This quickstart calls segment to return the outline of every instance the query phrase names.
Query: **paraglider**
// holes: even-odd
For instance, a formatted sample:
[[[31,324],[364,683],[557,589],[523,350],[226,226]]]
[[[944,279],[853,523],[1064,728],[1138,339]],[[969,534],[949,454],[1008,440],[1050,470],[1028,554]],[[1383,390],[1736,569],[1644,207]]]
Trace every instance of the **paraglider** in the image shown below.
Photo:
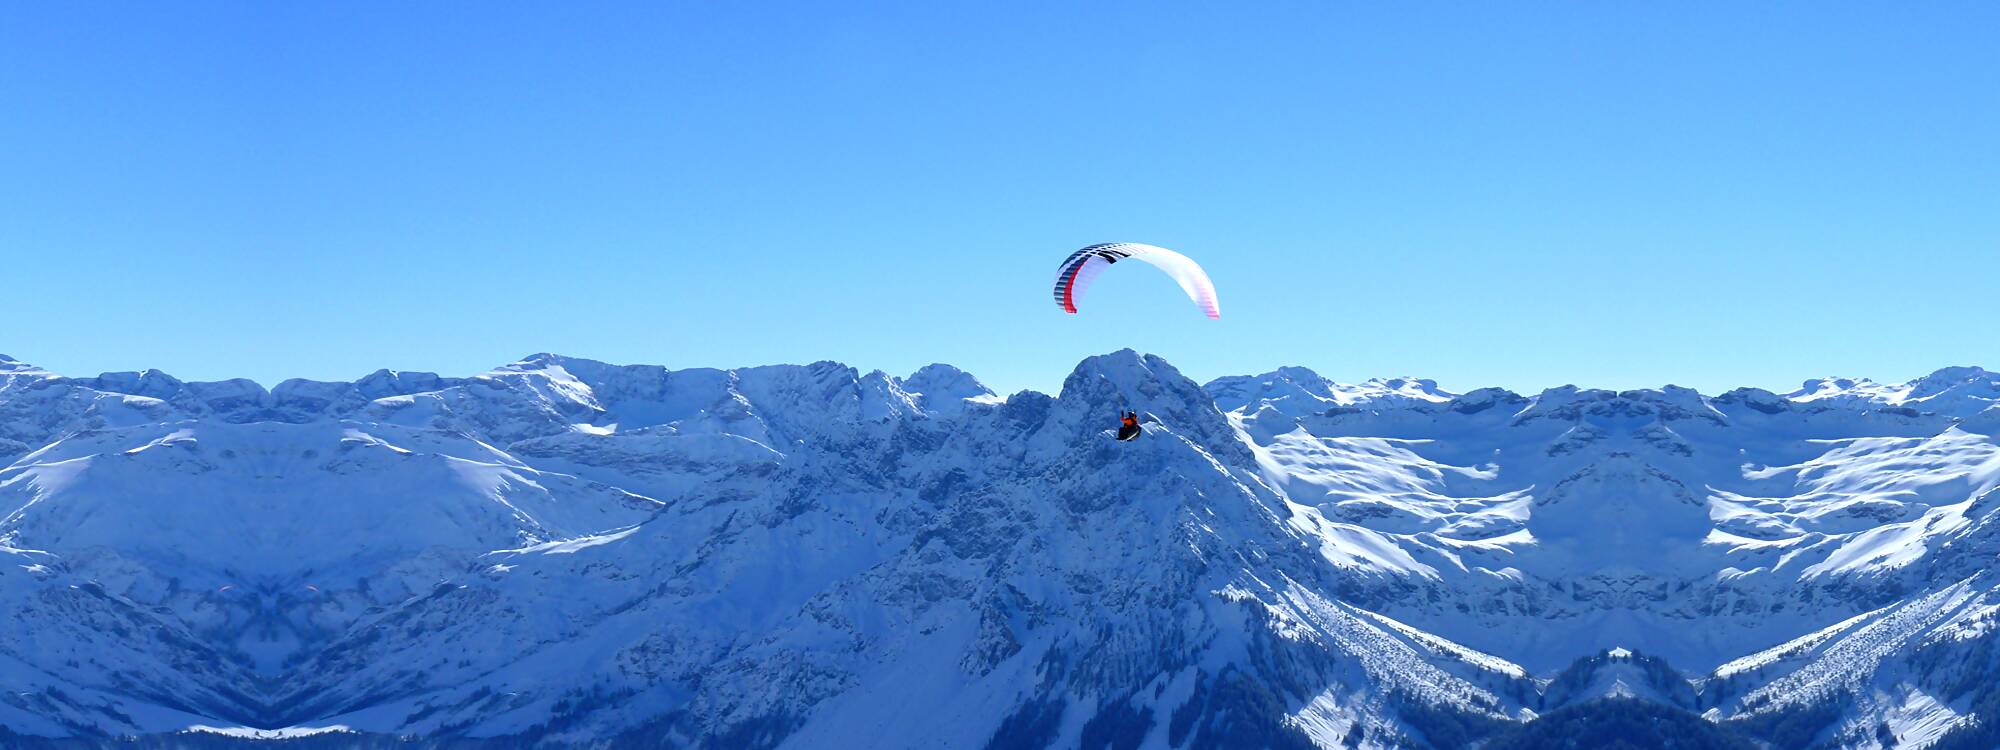
[[[1078,303],[1088,285],[1097,275],[1122,260],[1136,259],[1160,269],[1173,279],[1208,318],[1219,319],[1219,304],[1213,283],[1200,265],[1183,254],[1161,247],[1138,243],[1102,243],[1088,246],[1074,252],[1059,267],[1053,291],[1056,304],[1068,314],[1078,313]],[[1122,442],[1134,441],[1143,434],[1136,411],[1122,410],[1115,438]]]
[[[1121,425],[1117,433],[1117,440],[1122,441],[1132,441],[1139,437],[1143,432],[1138,423],[1138,416],[1136,412],[1126,411],[1121,418]]]
[[[1190,258],[1177,252],[1156,246],[1137,243],[1106,243],[1085,247],[1071,254],[1060,266],[1053,293],[1056,302],[1066,313],[1078,313],[1077,301],[1081,298],[1085,288],[1097,275],[1114,264],[1127,259],[1139,260],[1158,268],[1175,280],[1187,295],[1208,318],[1219,319],[1219,305],[1215,289],[1206,272]]]

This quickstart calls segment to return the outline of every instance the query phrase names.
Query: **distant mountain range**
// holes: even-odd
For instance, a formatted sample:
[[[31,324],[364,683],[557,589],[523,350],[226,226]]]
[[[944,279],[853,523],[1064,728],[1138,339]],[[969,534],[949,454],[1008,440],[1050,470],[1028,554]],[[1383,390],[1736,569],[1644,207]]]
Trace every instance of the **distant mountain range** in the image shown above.
[[[353,382],[183,382],[156,370],[71,379],[0,356],[0,746],[206,748],[284,737],[297,747],[1513,748],[1648,731],[1690,747],[1999,747],[2000,374],[1959,366],[1902,384],[1824,378],[1793,392],[1552,389],[1528,396],[1491,388],[1456,395],[1417,378],[1335,384],[1302,367],[1195,384],[1160,358],[1123,351],[1083,360],[1055,394],[1000,395],[947,364],[896,377],[828,362],[721,370],[623,366],[545,354],[466,378],[383,370]],[[1119,412],[1140,412],[1146,435],[1128,444],[1110,438]]]

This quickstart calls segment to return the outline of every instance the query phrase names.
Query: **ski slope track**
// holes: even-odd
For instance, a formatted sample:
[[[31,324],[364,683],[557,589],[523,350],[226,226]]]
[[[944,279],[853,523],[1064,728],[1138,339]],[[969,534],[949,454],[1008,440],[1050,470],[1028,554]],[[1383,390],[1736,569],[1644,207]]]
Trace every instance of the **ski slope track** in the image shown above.
[[[1414,377],[1337,385],[1302,367],[1196,384],[1159,358],[1123,351],[1083,360],[1056,393],[996,394],[947,364],[898,377],[827,362],[721,370],[620,366],[542,353],[470,378],[383,370],[353,382],[184,382],[156,371],[69,378],[0,356],[0,745],[231,747],[275,740],[408,747],[1453,747],[1567,705],[1605,698],[1659,702],[1733,727],[1807,726],[1808,742],[1832,747],[1920,747],[1976,725],[2000,657],[2000,374],[1959,366],[1904,384],[1824,378],[1793,392],[1658,390],[1446,391]],[[1141,413],[1146,437],[1120,444],[1110,434],[1123,409]]]

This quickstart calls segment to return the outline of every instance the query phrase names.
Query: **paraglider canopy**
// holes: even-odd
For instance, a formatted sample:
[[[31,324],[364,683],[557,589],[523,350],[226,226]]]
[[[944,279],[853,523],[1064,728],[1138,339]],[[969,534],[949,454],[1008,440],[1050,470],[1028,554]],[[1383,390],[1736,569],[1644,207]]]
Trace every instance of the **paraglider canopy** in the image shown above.
[[[1219,304],[1214,286],[1203,269],[1191,259],[1177,252],[1156,246],[1137,243],[1108,243],[1088,246],[1073,253],[1060,265],[1053,292],[1056,303],[1066,312],[1073,314],[1078,311],[1077,302],[1090,282],[1100,273],[1114,264],[1127,259],[1139,260],[1158,268],[1176,281],[1192,301],[1211,319],[1219,319]]]

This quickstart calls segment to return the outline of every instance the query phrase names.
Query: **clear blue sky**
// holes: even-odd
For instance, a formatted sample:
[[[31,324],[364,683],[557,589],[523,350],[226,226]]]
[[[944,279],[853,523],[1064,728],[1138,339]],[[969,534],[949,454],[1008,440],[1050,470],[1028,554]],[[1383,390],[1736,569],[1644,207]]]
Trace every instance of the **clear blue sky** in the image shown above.
[[[2000,367],[2000,3],[808,3],[515,4],[511,3],[0,4],[0,351],[71,375],[155,366],[189,379],[354,378],[380,366],[467,374],[544,349],[628,364],[727,366],[829,359],[902,373],[934,360],[959,364],[1001,390],[1054,388],[1080,357],[1128,346],[1161,354],[1198,379],[1299,363],[1342,381],[1410,373],[1457,387],[1793,386],[1807,376],[1842,374],[1901,380],[1952,363]],[[1165,278],[1140,267],[1106,275],[1082,316],[1061,315],[1047,295],[1055,265],[1076,246],[1114,239],[1169,245],[1202,261],[1220,286],[1223,321],[1204,320]]]

